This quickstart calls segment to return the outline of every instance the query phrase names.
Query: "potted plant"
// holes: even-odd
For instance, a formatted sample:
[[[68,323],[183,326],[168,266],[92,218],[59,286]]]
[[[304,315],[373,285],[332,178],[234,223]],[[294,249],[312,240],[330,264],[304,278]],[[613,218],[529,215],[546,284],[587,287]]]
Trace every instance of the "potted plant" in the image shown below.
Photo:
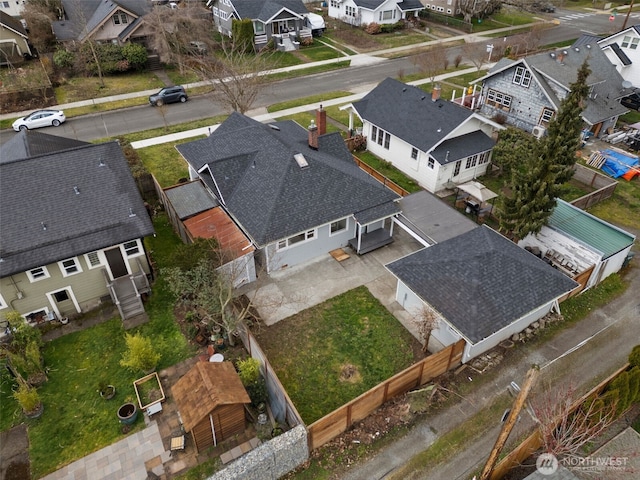
[[[142,371],[146,373],[150,373],[154,371],[160,358],[160,354],[155,351],[152,345],[151,339],[138,334],[132,335],[126,334],[125,340],[127,345],[127,350],[124,354],[120,362],[121,365],[135,371]]]
[[[17,389],[13,392],[13,396],[21,407],[24,414],[29,418],[37,418],[41,416],[43,412],[43,405],[36,389],[25,382],[21,381]]]
[[[99,385],[99,392],[100,396],[106,400],[112,399],[115,395],[116,394],[116,390],[114,386],[103,382]]]
[[[128,402],[119,407],[117,414],[118,418],[122,424],[129,425],[133,424],[137,418],[138,413],[138,409],[136,405],[132,402]]]

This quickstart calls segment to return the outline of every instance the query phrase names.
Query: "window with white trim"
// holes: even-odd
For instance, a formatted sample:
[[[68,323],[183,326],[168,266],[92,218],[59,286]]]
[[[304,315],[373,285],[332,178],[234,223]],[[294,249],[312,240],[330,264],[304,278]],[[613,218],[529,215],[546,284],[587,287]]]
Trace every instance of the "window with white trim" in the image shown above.
[[[129,23],[128,22],[127,14],[123,13],[117,13],[112,16],[113,23],[116,25],[125,24]]]
[[[219,17],[220,15],[220,11],[218,7],[213,7],[212,10],[213,14],[215,17]]]
[[[412,148],[411,153],[411,157],[413,160],[417,160],[418,156],[418,152],[417,148],[413,147]]]
[[[332,8],[340,8],[340,4],[339,4],[338,0],[331,0],[330,4]]]
[[[261,22],[257,21],[255,22],[254,23],[254,27],[255,33],[259,34],[263,34],[264,32],[264,24]]]
[[[461,164],[461,160],[459,160],[455,163],[453,175],[454,177],[458,175],[460,172]]]
[[[621,47],[624,48],[637,49],[640,42],[640,38],[637,37],[633,38],[630,36],[625,36],[624,35],[622,43],[621,41]]]
[[[531,72],[524,67],[517,67],[515,71],[513,79],[513,83],[516,84],[521,85],[525,87],[529,87],[531,82]]]
[[[353,17],[355,18],[356,14],[356,10],[355,7],[347,5],[345,7],[345,12],[346,16]]]
[[[467,169],[475,167],[477,164],[478,159],[479,155],[477,154],[467,157],[466,165],[465,168]]]
[[[90,269],[91,268],[95,268],[101,266],[102,264],[99,254],[96,250],[87,254],[85,254],[85,258],[86,262]]]
[[[388,11],[383,11],[379,12],[379,21],[382,21],[395,19],[395,10],[386,10]]]
[[[490,152],[488,151],[486,151],[481,154],[480,153],[480,158],[478,164],[480,165],[484,164],[488,162],[490,157]]]
[[[512,96],[504,94],[493,89],[489,89],[487,95],[486,103],[502,109],[505,110],[509,110],[512,102]]]
[[[4,309],[8,307],[8,305],[5,301],[1,294],[0,295],[0,310]]]
[[[26,271],[27,275],[31,283],[48,278],[51,278],[47,268],[44,266],[36,268]]]
[[[141,250],[137,240],[132,240],[134,241],[125,242],[123,245],[126,255],[129,257],[137,255],[141,253]]]
[[[373,143],[377,142],[377,137],[378,131],[377,127],[372,125],[371,128],[371,139]]]
[[[74,258],[67,259],[57,263],[58,264],[62,273],[63,277],[65,277],[80,273],[83,271],[78,260],[75,256]]]
[[[316,230],[312,229],[307,231],[277,242],[277,249],[278,251],[293,247],[298,244],[312,240],[316,238]]]
[[[539,124],[547,124],[550,122],[554,115],[554,110],[547,108],[543,108]]]
[[[433,169],[434,169],[435,162],[433,157],[429,157],[427,163],[428,168]]]
[[[330,235],[332,235],[345,231],[347,228],[347,220],[346,218],[331,223],[330,226]]]

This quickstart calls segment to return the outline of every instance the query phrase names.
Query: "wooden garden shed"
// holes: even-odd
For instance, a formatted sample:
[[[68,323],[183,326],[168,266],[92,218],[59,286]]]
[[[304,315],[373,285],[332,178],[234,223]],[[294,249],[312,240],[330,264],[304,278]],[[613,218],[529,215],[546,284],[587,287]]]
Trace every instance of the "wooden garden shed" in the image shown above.
[[[171,390],[181,416],[185,432],[190,433],[199,452],[210,446],[215,446],[220,442],[244,431],[245,427],[245,404],[250,404],[250,399],[232,363],[228,362],[198,362],[181,378],[177,381]]]

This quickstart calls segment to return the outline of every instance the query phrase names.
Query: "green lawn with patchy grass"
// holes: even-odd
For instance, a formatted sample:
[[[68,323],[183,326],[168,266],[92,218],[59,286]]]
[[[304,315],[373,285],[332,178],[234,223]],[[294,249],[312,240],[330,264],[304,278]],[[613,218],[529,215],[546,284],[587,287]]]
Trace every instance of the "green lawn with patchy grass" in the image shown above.
[[[189,178],[188,167],[186,162],[175,148],[176,143],[165,143],[136,150],[144,166],[156,179],[162,188],[177,184],[181,178]],[[184,143],[196,140],[197,137],[180,142]]]
[[[60,86],[55,88],[56,101],[60,104],[69,103],[87,99],[96,98],[147,90],[159,89],[164,86],[163,82],[152,72],[142,72],[138,73],[133,73],[103,77],[104,82],[104,86],[101,85],[99,77],[73,77],[67,80]]]
[[[329,92],[292,100],[273,104],[267,107],[267,111],[271,113],[296,107],[316,104],[320,105],[323,101],[352,95],[352,93],[347,91],[336,91],[332,92]]]
[[[120,317],[105,322],[45,343],[43,350],[44,361],[47,368],[49,381],[38,389],[44,404],[44,414],[37,420],[27,420],[29,432],[31,470],[34,478],[38,478],[59,468],[64,465],[125,437],[116,414],[119,406],[126,402],[137,403],[133,381],[144,376],[144,372],[133,372],[120,366],[119,362],[125,349],[125,333]],[[173,317],[174,298],[163,278],[158,278],[153,287],[153,291],[145,306],[150,321],[134,330],[152,339],[154,347],[161,354],[158,369],[162,369],[189,358],[195,354],[182,335]],[[157,236],[144,239],[147,249],[159,267],[170,266],[172,252],[180,242],[164,215],[153,219]],[[0,427],[3,431],[25,420],[18,406],[11,396],[13,381],[3,368],[0,380]],[[116,396],[110,400],[101,399],[98,390],[101,383],[111,384],[116,387]],[[72,322],[85,322],[99,312],[88,312]],[[140,413],[133,429],[144,429],[144,422]]]
[[[395,374],[414,363],[413,345],[416,340],[363,285],[268,327],[263,327],[256,335],[284,387],[307,425],[313,422]]]
[[[403,188],[411,193],[421,190],[419,185],[388,162],[383,160],[369,152],[357,152],[355,156]]]
[[[335,49],[321,43],[316,40],[315,39],[313,44],[309,46],[302,47],[298,52],[305,57],[311,62],[321,61],[336,58],[344,56],[340,52]]]

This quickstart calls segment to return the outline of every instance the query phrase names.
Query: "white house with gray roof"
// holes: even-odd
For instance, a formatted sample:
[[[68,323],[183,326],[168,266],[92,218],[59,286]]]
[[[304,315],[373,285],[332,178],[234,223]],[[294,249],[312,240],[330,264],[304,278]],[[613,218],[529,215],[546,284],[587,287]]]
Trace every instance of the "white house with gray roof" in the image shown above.
[[[576,81],[578,71],[583,63],[587,61],[590,71],[587,81],[589,92],[582,115],[586,129],[599,137],[615,127],[618,117],[629,110],[619,103],[619,99],[630,92],[625,93],[622,84],[624,80],[595,42],[586,44],[530,56],[515,60],[503,58],[483,77],[475,81],[482,84],[482,93],[479,105],[481,113],[487,117],[516,127],[539,137],[543,135],[549,122],[556,114],[560,107],[562,101],[569,93],[571,84]]]
[[[559,311],[559,299],[578,287],[578,283],[562,274],[534,255],[523,249],[490,228],[484,225],[404,257],[386,266],[397,278],[396,301],[411,314],[417,316],[425,309],[433,313],[438,320],[438,326],[431,333],[432,337],[445,347],[464,339],[466,343],[462,360],[465,363],[496,346],[502,341],[524,330],[553,310]]]
[[[302,0],[210,0],[206,3],[212,10],[214,24],[219,32],[230,37],[232,36],[232,26],[233,20],[248,19],[252,20],[254,31],[254,43],[257,49],[264,48],[272,38],[278,50],[289,51],[299,49],[300,40],[306,38],[311,39],[312,35],[311,29],[305,26],[305,15],[309,13]]]
[[[251,241],[257,250],[258,262],[268,273],[322,256],[335,249],[350,245],[357,253],[362,254],[392,241],[393,219],[399,212],[397,195],[357,167],[339,132],[323,134],[327,113],[321,109],[317,113],[318,124],[306,129],[293,121],[286,121],[264,124],[234,112],[207,138],[175,146],[188,163],[191,179],[200,178],[208,190]]]
[[[328,16],[342,21],[349,24],[358,26],[372,23],[383,24],[392,24],[411,17],[417,17],[419,11],[425,8],[419,0],[405,0],[401,1],[395,0],[329,0]]]
[[[95,307],[111,297],[125,319],[144,311],[139,297],[150,289],[147,276],[151,272],[141,239],[154,233],[153,226],[118,142],[91,144],[35,132],[26,131],[18,133],[0,148],[0,290],[0,317],[10,310],[17,310],[32,324],[56,318],[70,317]]]
[[[144,43],[148,32],[142,18],[152,10],[152,3],[148,0],[61,0],[64,18],[59,21],[52,22],[52,28],[57,40],[61,42],[74,41],[83,42],[88,39],[101,42],[115,42],[121,44],[131,41]]]
[[[627,28],[602,39],[598,40],[598,44],[609,60],[616,68],[624,80],[629,81],[636,89],[640,89],[640,24]]]
[[[420,184],[423,188],[432,193],[446,188],[451,183],[460,184],[478,177],[485,173],[491,159],[491,153],[495,143],[493,139],[494,133],[503,127],[458,104],[440,98],[438,88],[432,94],[388,77],[360,100],[347,107],[361,119],[363,124],[363,135],[367,137],[367,150],[390,163]]]

